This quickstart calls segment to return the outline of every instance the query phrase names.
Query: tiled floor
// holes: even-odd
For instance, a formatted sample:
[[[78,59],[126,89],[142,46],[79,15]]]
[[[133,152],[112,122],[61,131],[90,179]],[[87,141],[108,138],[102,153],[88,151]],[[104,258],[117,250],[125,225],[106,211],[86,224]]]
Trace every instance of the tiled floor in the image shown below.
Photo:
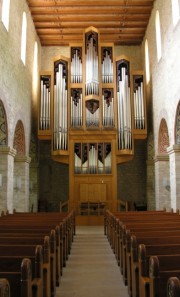
[[[63,275],[61,279],[61,283],[56,292],[56,297],[128,297],[127,287],[124,286],[121,274],[116,262],[115,258],[108,241],[104,233],[103,226],[77,226],[76,233],[72,247],[71,254],[63,271]]]

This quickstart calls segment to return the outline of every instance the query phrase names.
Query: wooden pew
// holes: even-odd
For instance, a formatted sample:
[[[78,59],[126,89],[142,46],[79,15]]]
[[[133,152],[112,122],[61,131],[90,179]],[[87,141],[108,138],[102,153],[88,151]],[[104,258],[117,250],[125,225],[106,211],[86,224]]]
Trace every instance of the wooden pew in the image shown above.
[[[0,267],[1,273],[4,272],[17,272],[21,265],[21,263],[24,257],[29,257],[27,258],[31,260],[32,274],[32,279],[36,279],[36,283],[32,286],[33,292],[33,296],[40,297],[42,297],[43,291],[43,261],[42,246],[40,245],[35,246],[33,245],[0,245]]]
[[[130,268],[131,273],[130,282],[131,280],[132,292],[132,296],[134,297],[138,297],[139,295],[139,272],[138,253],[138,249],[140,244],[149,245],[165,245],[170,244],[174,245],[176,244],[180,244],[180,236],[170,236],[170,235],[167,237],[164,236],[160,237],[138,237],[134,235],[132,235],[131,238],[131,267],[126,269],[129,271]],[[144,283],[146,280],[147,279],[144,279]]]
[[[0,281],[0,297],[10,297],[10,286],[8,280],[5,278],[1,278]]]
[[[132,259],[132,261],[131,262],[132,257],[132,253],[135,253],[135,248],[132,244],[132,242],[131,238],[134,234],[137,238],[156,237],[160,238],[167,237],[180,236],[180,227],[178,232],[177,228],[173,229],[168,229],[168,224],[166,230],[162,229],[158,226],[158,224],[150,229],[146,230],[145,223],[143,231],[134,231],[130,232],[128,229],[124,238],[123,236],[122,245],[122,249],[121,253],[122,261],[121,269],[123,276],[125,284],[128,284],[128,289],[131,290],[131,272],[133,275],[133,266],[136,267],[137,265],[137,260],[135,264]],[[136,259],[138,259],[137,255],[138,251],[138,246],[137,248]],[[143,243],[143,242],[144,241],[140,242]]]
[[[56,241],[55,230],[51,230],[49,238],[50,248],[50,259],[48,259],[48,254],[45,254],[46,257],[44,265],[44,269],[46,269],[48,265],[48,260],[50,264],[50,277],[51,283],[50,287],[51,291],[51,295],[54,296],[56,291],[57,278],[59,278],[59,273],[57,276],[57,268],[59,267],[59,263],[57,263],[56,252]],[[42,239],[44,238],[45,234],[47,234],[47,232],[42,230],[35,230],[37,231],[36,233],[34,229],[20,229],[22,228],[15,229],[17,228],[13,229],[8,228],[8,233],[5,232],[5,226],[4,228],[4,232],[2,229],[0,232],[0,237],[2,237],[2,235],[5,235],[9,237],[13,237],[15,238],[19,236],[27,238],[34,236],[38,237]],[[47,288],[49,288],[49,284],[47,282]],[[47,272],[48,274],[48,269]],[[25,232],[26,230],[26,234]]]
[[[59,241],[59,235],[56,234],[55,230],[50,229],[45,227],[38,226],[30,229],[24,225],[22,226],[20,225],[16,226],[15,223],[13,227],[9,225],[9,226],[5,224],[4,225],[0,225],[0,237],[4,234],[8,234],[8,236],[15,236],[15,237],[20,235],[25,237],[38,236],[42,239],[43,238],[48,234],[50,238],[50,261],[51,265],[50,265],[52,273],[51,274],[52,283],[54,283],[50,286],[52,286],[51,290],[56,291],[56,284],[58,285],[59,284],[60,272],[60,254],[59,247],[57,244],[57,237]]]
[[[16,221],[16,225],[24,226],[24,228],[28,228],[29,224],[30,224],[31,228],[32,226],[37,227],[37,225],[41,226],[43,225],[47,227],[55,228],[55,224],[58,229],[57,225],[58,223],[60,230],[59,239],[56,241],[60,243],[61,247],[58,247],[60,250],[62,260],[60,264],[61,264],[61,275],[62,273],[62,267],[66,265],[66,261],[70,252],[71,246],[75,232],[75,217],[74,212],[70,212],[69,214],[53,213],[20,213],[11,214],[4,216],[3,217],[1,221],[0,219],[0,225],[5,223],[3,222],[5,221],[7,225],[11,226],[14,222],[14,218]]]
[[[23,297],[33,297],[38,296],[40,295],[36,295],[37,291],[38,286],[39,288],[38,280],[32,278],[32,273],[31,260],[27,258],[23,258],[21,264],[16,272],[12,271],[0,271],[0,278],[4,278],[8,280],[9,285],[10,289],[10,296],[13,297],[18,297],[16,296]]]
[[[26,235],[19,237],[19,234],[15,234],[18,235],[12,237],[9,233],[7,237],[1,237],[0,235],[0,245],[5,245],[3,244],[10,245],[32,245],[32,243],[35,245],[42,245],[43,261],[43,296],[46,297],[50,297],[51,295],[51,283],[54,284],[54,282],[52,278],[51,280],[51,276],[50,257],[50,240],[49,236],[45,236],[44,239],[38,236],[39,237],[34,236],[28,237]],[[52,247],[52,242],[51,245]],[[1,258],[1,253],[0,256]]]
[[[171,213],[161,212],[163,213],[155,212],[151,212],[147,211],[149,212],[144,212],[137,215],[137,212],[133,213],[133,215],[122,215],[112,216],[109,226],[110,231],[108,231],[109,237],[109,241],[115,253],[116,253],[116,246],[118,246],[117,239],[122,235],[120,235],[122,228],[123,225],[127,225],[128,224],[132,226],[133,226],[134,222],[136,225],[139,221],[139,224],[145,223],[152,223],[153,221],[157,222],[161,223],[160,222],[164,221],[164,217],[171,224],[172,220],[174,222],[176,221],[177,223],[180,222],[180,218],[179,214],[175,213]]]
[[[180,279],[176,277],[171,277],[168,279],[167,286],[167,295],[165,296],[170,297],[179,297],[180,295]]]
[[[138,262],[139,278],[138,276],[139,282],[139,287],[137,282],[137,284],[136,290],[137,288],[136,296],[138,296],[138,295],[142,297],[149,296],[149,283],[148,279],[149,275],[149,260],[151,256],[156,255],[156,256],[163,255],[167,255],[180,254],[180,244],[170,244],[152,245],[148,245],[140,244],[138,250],[139,250],[138,255]]]
[[[11,233],[11,237],[16,236],[30,236],[34,236],[34,232],[37,236],[41,236],[43,232],[47,233],[49,226],[54,226],[57,221],[58,223],[60,217],[58,212],[56,217],[53,212],[48,216],[46,212],[42,215],[30,214],[22,214],[10,215],[8,214],[0,218],[0,238],[3,232],[9,236]],[[75,217],[71,216],[64,215],[61,216],[62,222],[60,219],[61,232],[59,227],[59,226],[56,226],[59,230],[56,234],[56,242],[59,242],[58,249],[56,245],[56,255],[55,259],[60,259],[56,263],[56,271],[61,271],[55,274],[58,275],[62,274],[62,266],[65,266],[65,262],[68,256],[75,231]],[[56,283],[58,286],[59,279],[59,275],[56,279]],[[32,229],[26,229],[30,227]],[[61,244],[61,249],[59,248]],[[64,247],[64,252],[62,251]],[[23,233],[26,232],[26,235]],[[48,228],[47,227],[48,224]]]
[[[149,281],[150,293],[150,297],[159,297],[166,296],[167,292],[167,283],[169,278],[172,277],[180,277],[180,254],[176,255],[161,255],[157,257],[158,256],[151,256],[149,262]]]

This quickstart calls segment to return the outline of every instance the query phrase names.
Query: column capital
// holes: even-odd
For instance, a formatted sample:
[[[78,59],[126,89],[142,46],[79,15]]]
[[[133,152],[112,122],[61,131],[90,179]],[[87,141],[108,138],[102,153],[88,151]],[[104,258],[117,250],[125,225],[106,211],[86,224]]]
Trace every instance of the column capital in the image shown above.
[[[180,145],[176,144],[172,146],[170,146],[167,148],[167,152],[169,155],[175,153],[180,153]]]
[[[167,161],[165,162],[169,161],[169,155],[167,154],[159,154],[161,155],[156,155],[154,159],[155,164],[156,162]]]
[[[10,147],[4,146],[0,146],[0,154],[3,155],[4,154],[5,155],[9,155],[13,157],[15,157],[16,153],[17,153],[16,149]]]
[[[30,163],[31,162],[31,158],[27,156],[23,155],[16,155],[15,158],[15,162]]]

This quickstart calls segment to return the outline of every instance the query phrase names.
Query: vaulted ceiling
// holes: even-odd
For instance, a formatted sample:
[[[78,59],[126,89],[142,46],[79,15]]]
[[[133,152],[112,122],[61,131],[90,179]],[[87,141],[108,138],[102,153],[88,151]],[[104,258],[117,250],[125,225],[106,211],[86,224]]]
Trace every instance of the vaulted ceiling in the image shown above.
[[[142,42],[153,6],[155,0],[27,0],[32,16],[36,30],[41,42],[42,46],[59,46],[68,45],[72,43],[82,43],[83,33],[84,29],[90,26],[93,26],[100,30],[101,42],[112,42],[117,45],[138,45]]]

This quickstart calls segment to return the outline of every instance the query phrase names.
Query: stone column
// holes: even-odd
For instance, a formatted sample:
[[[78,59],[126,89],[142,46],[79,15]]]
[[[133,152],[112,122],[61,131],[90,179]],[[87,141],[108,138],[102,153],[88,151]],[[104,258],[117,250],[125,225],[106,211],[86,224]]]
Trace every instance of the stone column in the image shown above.
[[[14,166],[14,158],[16,154],[16,150],[12,148],[5,146],[0,146],[0,172],[2,175],[2,185],[0,191],[0,211],[4,211],[8,210],[11,214],[13,211],[13,186]]]
[[[14,207],[16,210],[17,211],[25,212],[29,211],[29,164],[31,160],[29,157],[21,155],[17,155],[15,156],[14,169]]]
[[[180,208],[180,145],[174,145],[167,148],[167,151],[169,155],[170,167],[170,185],[171,203],[171,208],[175,211]]]
[[[166,154],[160,154],[155,157],[155,190],[156,204],[156,208],[157,210],[161,210],[165,207],[167,211],[170,211],[171,207],[170,194],[170,186],[169,188],[170,180],[169,160],[169,156]]]

